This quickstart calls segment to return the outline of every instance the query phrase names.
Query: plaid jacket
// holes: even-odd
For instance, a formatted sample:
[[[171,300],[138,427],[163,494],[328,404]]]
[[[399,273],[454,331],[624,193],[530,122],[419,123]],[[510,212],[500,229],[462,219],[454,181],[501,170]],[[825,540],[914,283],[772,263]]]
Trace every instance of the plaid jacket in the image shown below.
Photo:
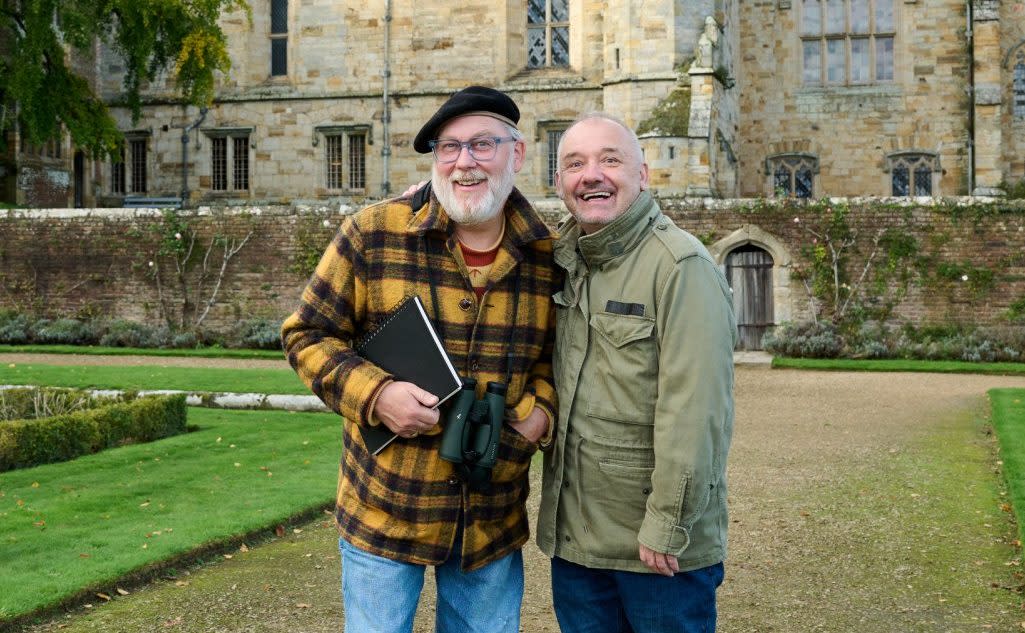
[[[463,519],[462,567],[473,570],[519,549],[529,536],[526,508],[529,462],[537,447],[505,424],[489,491],[470,490],[457,478],[452,464],[439,458],[440,432],[395,441],[375,457],[366,450],[357,425],[374,424],[370,414],[377,395],[392,377],[355,354],[349,344],[377,323],[408,295],[418,293],[435,324],[456,369],[462,376],[477,378],[479,398],[488,381],[505,381],[508,342],[513,341],[512,376],[507,395],[507,418],[524,419],[536,404],[553,414],[556,402],[550,373],[555,321],[550,297],[556,289],[552,256],[553,234],[515,188],[506,203],[506,231],[481,301],[476,298],[449,219],[433,197],[418,208],[408,199],[393,199],[366,208],[345,219],[303,293],[299,308],[281,327],[286,356],[300,377],[326,405],[344,417],[344,453],[341,460],[335,514],[341,535],[356,546],[380,556],[420,564],[439,564],[447,559],[456,537],[457,520]],[[428,279],[435,284],[439,306],[435,307]],[[514,299],[518,304],[515,331],[511,323]],[[518,276],[519,295],[512,297]]]

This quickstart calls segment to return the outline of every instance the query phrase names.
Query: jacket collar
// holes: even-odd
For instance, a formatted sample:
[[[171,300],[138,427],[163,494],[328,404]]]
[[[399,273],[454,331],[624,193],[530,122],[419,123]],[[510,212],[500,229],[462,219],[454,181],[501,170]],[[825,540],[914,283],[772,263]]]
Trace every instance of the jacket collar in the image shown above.
[[[513,246],[520,247],[540,240],[554,239],[555,234],[541,218],[528,200],[514,187],[505,203],[504,210],[506,217],[506,237]],[[422,234],[433,231],[439,231],[451,236],[454,224],[431,191],[429,196],[419,193],[412,198],[413,204],[420,203],[419,206],[413,206],[413,215],[407,226],[408,232]],[[424,188],[429,191],[430,185]]]
[[[564,226],[555,249],[555,259],[558,264],[567,270],[571,269],[578,253],[589,267],[607,262],[635,248],[647,234],[647,230],[662,212],[648,190],[643,190],[628,209],[620,216],[594,233],[583,234],[576,220],[571,218]]]

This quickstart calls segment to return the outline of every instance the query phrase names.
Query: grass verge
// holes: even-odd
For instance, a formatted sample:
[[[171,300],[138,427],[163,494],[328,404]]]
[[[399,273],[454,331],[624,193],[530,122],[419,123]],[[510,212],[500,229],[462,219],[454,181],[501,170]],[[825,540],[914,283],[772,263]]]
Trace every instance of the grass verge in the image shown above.
[[[996,375],[1025,375],[1025,363],[996,362],[992,363],[955,361],[935,361],[892,359],[864,360],[840,359],[820,359],[773,357],[772,368],[784,368],[822,370],[855,371],[904,372],[961,373]]]
[[[173,349],[64,345],[0,345],[0,353],[30,353],[135,356],[176,357],[257,359],[282,360],[285,354],[280,350],[238,349],[228,349],[215,347],[191,349]]]
[[[1025,389],[994,389],[989,391],[992,408],[992,421],[999,443],[1003,471],[1011,498],[1011,505],[1016,515],[1019,532],[1019,539],[1025,542],[1025,480]]]
[[[0,622],[59,605],[91,592],[116,592],[116,580],[200,548],[210,547],[328,504],[333,496],[338,446],[338,417],[326,414],[265,411],[231,411],[190,408],[190,423],[200,428],[190,433],[143,445],[126,446],[67,462],[0,474],[0,610]]]
[[[19,385],[40,385],[76,388],[142,390],[163,389],[191,391],[307,395],[311,393],[291,369],[239,369],[145,366],[127,368],[123,366],[73,366],[34,364],[0,364],[0,384]]]

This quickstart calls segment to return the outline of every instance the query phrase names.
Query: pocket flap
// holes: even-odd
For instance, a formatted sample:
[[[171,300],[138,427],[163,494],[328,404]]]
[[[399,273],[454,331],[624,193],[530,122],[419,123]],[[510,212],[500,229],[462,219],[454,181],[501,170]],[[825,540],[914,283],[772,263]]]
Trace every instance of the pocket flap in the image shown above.
[[[652,336],[655,324],[652,318],[628,315],[622,315],[602,312],[592,315],[590,322],[591,327],[609,341],[614,347],[619,348],[629,343]]]

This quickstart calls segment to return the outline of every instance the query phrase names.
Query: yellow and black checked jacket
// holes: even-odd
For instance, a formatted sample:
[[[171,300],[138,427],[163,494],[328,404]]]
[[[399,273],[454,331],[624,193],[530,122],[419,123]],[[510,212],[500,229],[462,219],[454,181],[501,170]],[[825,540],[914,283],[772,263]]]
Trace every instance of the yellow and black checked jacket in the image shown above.
[[[344,452],[341,460],[335,514],[341,535],[357,547],[388,558],[421,564],[438,564],[448,559],[460,517],[464,522],[462,567],[473,570],[519,549],[529,536],[525,504],[528,493],[527,467],[537,447],[505,424],[489,491],[470,490],[458,480],[452,464],[439,458],[440,431],[410,439],[399,438],[375,457],[366,450],[356,425],[371,424],[371,405],[391,376],[355,354],[349,344],[370,329],[408,295],[419,294],[436,326],[455,367],[463,376],[476,378],[481,393],[488,381],[505,380],[508,342],[514,341],[512,379],[507,396],[507,418],[524,419],[536,404],[552,414],[556,409],[550,362],[555,329],[551,296],[557,288],[552,256],[553,233],[515,188],[506,203],[506,231],[481,301],[476,298],[449,219],[433,197],[417,209],[404,197],[372,205],[345,219],[303,293],[299,309],[282,324],[282,339],[289,361],[300,377],[325,404],[344,417]],[[428,278],[435,284],[439,306],[434,305]],[[514,300],[518,301],[516,325],[512,324]],[[518,276],[519,294],[512,297]]]

